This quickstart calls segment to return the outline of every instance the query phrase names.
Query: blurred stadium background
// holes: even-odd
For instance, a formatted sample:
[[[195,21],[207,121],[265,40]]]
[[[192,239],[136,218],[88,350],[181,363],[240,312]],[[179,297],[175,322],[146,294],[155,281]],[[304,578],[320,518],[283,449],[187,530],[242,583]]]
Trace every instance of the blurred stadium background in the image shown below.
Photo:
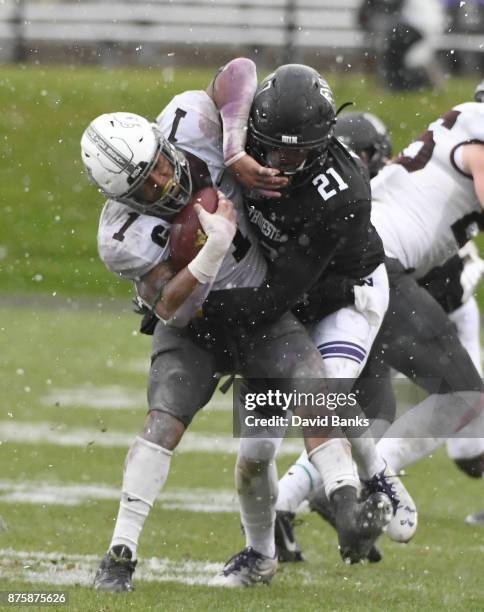
[[[69,0],[3,0],[0,4],[0,61],[67,62],[118,65],[127,63],[167,67],[198,64],[205,65],[209,62],[221,63],[236,54],[255,56],[264,63],[302,61],[311,64],[322,60],[346,68],[349,62],[371,67],[372,56],[381,42],[381,32],[372,31],[370,37],[364,33],[365,8],[387,18],[397,12],[407,0],[201,0]],[[435,44],[438,51],[460,70],[473,72],[472,63],[482,67],[482,59],[475,56],[483,51],[482,36],[484,31],[483,0],[428,0],[414,4],[416,8],[431,5],[440,32]],[[441,27],[438,13],[439,5],[445,17]],[[467,62],[468,56],[474,56],[474,62]]]
[[[322,71],[333,88],[339,105],[351,99],[357,108],[376,112],[390,127],[396,151],[424,129],[430,120],[459,102],[472,99],[475,86],[484,76],[484,7],[483,0],[445,1],[447,24],[436,40],[436,53],[444,77],[438,88],[390,91],[378,73],[385,36],[359,27],[360,0],[252,0],[96,1],[0,0],[0,186],[0,381],[3,390],[0,411],[0,589],[68,589],[73,610],[152,609],[183,610],[344,609],[482,609],[482,560],[482,531],[463,525],[465,514],[482,508],[482,483],[465,480],[441,453],[411,469],[408,483],[420,507],[422,528],[411,546],[384,543],[385,561],[378,567],[346,568],[339,563],[333,534],[308,514],[299,532],[310,562],[295,568],[284,568],[270,589],[223,595],[204,586],[219,564],[242,544],[232,483],[235,442],[231,438],[230,398],[218,395],[193,426],[192,435],[175,459],[165,495],[147,524],[140,553],[144,558],[137,592],[129,597],[100,596],[86,588],[111,535],[125,451],[142,421],[150,339],[137,335],[138,318],[130,312],[130,285],[117,280],[103,268],[96,254],[96,228],[102,202],[83,174],[79,157],[79,138],[85,126],[96,115],[109,110],[130,110],[153,118],[175,93],[205,87],[218,65],[239,54],[255,59],[261,77],[281,62],[303,61]],[[295,440],[286,446],[279,466],[281,474],[296,454]]]

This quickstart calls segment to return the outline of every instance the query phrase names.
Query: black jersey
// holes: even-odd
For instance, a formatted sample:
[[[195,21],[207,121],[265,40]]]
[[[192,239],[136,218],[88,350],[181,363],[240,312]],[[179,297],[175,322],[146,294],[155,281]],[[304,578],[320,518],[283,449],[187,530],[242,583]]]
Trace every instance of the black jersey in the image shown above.
[[[222,315],[237,324],[254,324],[277,316],[291,308],[313,287],[330,275],[343,278],[359,279],[370,274],[384,259],[382,242],[371,223],[371,193],[368,179],[359,161],[335,138],[331,141],[326,161],[303,184],[290,190],[279,199],[270,199],[248,195],[245,200],[249,219],[266,252],[269,263],[267,283],[256,289],[240,289],[211,292],[204,307],[205,313]]]
[[[383,249],[381,241],[370,221],[371,205],[371,193],[368,181],[359,163],[337,139],[332,140],[326,162],[309,180],[280,199],[254,198],[245,198],[249,218],[258,235],[270,261],[287,257],[288,249],[295,248],[302,253],[307,261],[316,260],[329,261],[326,271],[358,278],[367,277],[383,260]]]

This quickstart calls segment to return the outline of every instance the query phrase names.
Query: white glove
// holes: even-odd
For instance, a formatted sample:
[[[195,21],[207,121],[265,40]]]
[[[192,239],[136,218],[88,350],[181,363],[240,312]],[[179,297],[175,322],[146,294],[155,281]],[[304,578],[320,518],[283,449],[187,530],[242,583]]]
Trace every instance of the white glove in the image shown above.
[[[200,223],[207,236],[207,241],[193,260],[188,264],[188,268],[191,274],[202,284],[212,282],[217,274],[224,258],[231,245],[233,239],[236,232],[235,214],[231,204],[219,192],[219,208],[217,213],[208,213],[204,208],[197,209]],[[230,218],[217,214],[223,208],[230,211],[227,213]]]
[[[382,307],[381,301],[377,290],[376,292],[374,287],[367,285],[355,285],[353,289],[354,291],[354,303],[356,310],[360,312],[366,316],[369,324],[372,326],[379,327],[386,311]]]
[[[477,248],[473,242],[469,240],[459,251],[459,255],[463,261],[463,269],[460,276],[460,283],[463,290],[462,303],[465,303],[475,292],[484,274],[484,262],[479,256]]]

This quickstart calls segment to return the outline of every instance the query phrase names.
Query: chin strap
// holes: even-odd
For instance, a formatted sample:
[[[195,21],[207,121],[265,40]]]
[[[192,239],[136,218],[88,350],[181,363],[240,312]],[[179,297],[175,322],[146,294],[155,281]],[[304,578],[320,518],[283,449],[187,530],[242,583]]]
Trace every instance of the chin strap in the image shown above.
[[[346,108],[354,105],[354,102],[350,101],[344,103],[337,109],[336,113],[336,117],[337,116]]]

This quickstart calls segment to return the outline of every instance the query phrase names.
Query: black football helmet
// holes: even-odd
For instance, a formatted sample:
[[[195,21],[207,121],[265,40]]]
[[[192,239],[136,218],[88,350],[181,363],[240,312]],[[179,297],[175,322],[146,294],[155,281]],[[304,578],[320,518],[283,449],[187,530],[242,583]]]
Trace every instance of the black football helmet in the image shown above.
[[[388,130],[382,121],[374,115],[368,112],[346,112],[338,116],[335,128],[335,136],[347,146],[360,156],[367,165],[372,179],[385,164],[388,159],[392,157],[392,145],[389,138]]]
[[[280,67],[261,82],[254,97],[249,118],[247,150],[259,163],[280,169],[282,173],[292,178],[291,185],[301,182],[302,177],[310,178],[309,171],[318,164],[322,164],[326,158],[328,145],[333,134],[336,112],[333,94],[328,84],[317,71],[308,66],[297,64],[288,64]]]
[[[475,100],[476,101],[481,103],[484,102],[484,80],[482,80],[476,87],[474,96]]]

